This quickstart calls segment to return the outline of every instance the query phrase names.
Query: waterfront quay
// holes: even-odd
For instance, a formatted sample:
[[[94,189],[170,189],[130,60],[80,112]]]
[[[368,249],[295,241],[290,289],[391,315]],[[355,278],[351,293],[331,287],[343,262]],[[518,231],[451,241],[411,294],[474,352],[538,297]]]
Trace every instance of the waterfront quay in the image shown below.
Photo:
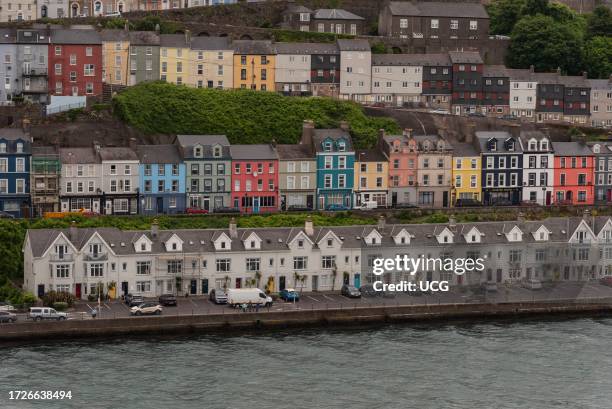
[[[385,297],[381,296],[349,299],[333,292],[321,293],[304,293],[297,303],[277,301],[272,307],[246,312],[223,305],[217,305],[204,297],[179,297],[177,307],[165,307],[162,316],[142,317],[130,316],[129,309],[121,301],[101,302],[99,314],[93,319],[91,311],[98,307],[97,303],[79,302],[69,314],[68,320],[59,322],[32,322],[21,313],[16,324],[0,324],[0,341],[109,336],[125,334],[174,333],[253,328],[300,327],[330,325],[363,324],[443,319],[479,319],[513,317],[537,317],[555,315],[583,315],[606,314],[612,311],[612,288],[594,282],[590,283],[562,283],[546,286],[538,291],[515,286],[501,287],[497,292],[486,292],[464,289],[435,294],[410,295],[403,293]]]

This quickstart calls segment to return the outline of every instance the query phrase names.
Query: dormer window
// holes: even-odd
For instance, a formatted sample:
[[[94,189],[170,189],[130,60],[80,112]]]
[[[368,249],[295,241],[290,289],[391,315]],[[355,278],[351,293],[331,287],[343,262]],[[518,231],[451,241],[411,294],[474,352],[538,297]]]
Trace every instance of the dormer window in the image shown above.
[[[406,244],[406,237],[402,236],[400,240],[401,244]]]
[[[19,142],[21,143],[17,143],[16,148],[16,152],[19,153],[23,153],[23,143]]]
[[[374,237],[372,237],[371,242],[371,244],[377,244],[377,239]]]
[[[328,239],[327,241],[327,245],[328,247],[332,247],[333,245],[333,241],[332,239]]]
[[[597,144],[593,146],[593,152],[596,153],[600,153],[600,146],[601,145]]]
[[[476,242],[477,241],[476,236],[477,235],[473,235],[472,234],[471,239],[472,242]]]
[[[199,158],[203,156],[203,151],[202,147],[198,147],[200,146],[194,148],[194,156]]]
[[[332,143],[328,141],[324,143],[323,147],[324,151],[329,152],[332,150]]]
[[[506,149],[509,151],[514,151],[515,144],[513,140],[507,140],[506,143]]]
[[[448,237],[446,234],[443,238],[443,242],[446,243],[448,243],[449,239],[448,241]]]
[[[172,250],[176,251],[177,249],[177,243],[172,243],[172,247],[171,245]]]
[[[537,145],[536,141],[533,141],[533,140],[529,142],[529,150],[531,151],[535,151],[537,149]]]
[[[217,146],[216,145],[213,151],[213,156],[217,158],[222,156],[222,151],[221,147]]]
[[[541,150],[545,151],[548,150],[548,142],[547,140],[544,140],[540,141],[540,150]]]
[[[346,151],[346,143],[343,141],[339,141],[338,144],[338,151],[342,152]]]
[[[223,240],[220,244],[220,248],[223,249],[227,248],[226,247],[226,244]]]
[[[493,139],[494,140],[489,140],[488,145],[489,151],[497,151],[497,141]]]
[[[298,246],[299,248],[303,248],[304,246],[304,240],[298,240]]]
[[[539,235],[539,239],[541,240],[545,240],[545,234],[544,232],[540,232]]]
[[[250,241],[250,248],[252,248],[252,249],[256,247],[256,245],[255,241],[251,240],[253,241]]]
[[[142,242],[144,243],[141,243],[141,251],[146,251],[146,243]]]

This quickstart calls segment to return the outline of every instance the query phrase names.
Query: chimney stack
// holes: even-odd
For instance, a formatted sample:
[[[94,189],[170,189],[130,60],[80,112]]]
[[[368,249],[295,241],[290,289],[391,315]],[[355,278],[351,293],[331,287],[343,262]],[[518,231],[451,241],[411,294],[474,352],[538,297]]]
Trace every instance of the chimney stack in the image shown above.
[[[557,75],[561,75],[561,69],[559,66],[556,70]]]
[[[236,219],[233,217],[232,217],[229,224],[229,230],[230,238],[233,239],[238,237],[237,226]]]
[[[151,235],[153,239],[156,239],[158,237],[159,231],[159,227],[157,219],[154,219],[151,224]]]
[[[593,223],[593,220],[591,212],[589,209],[585,209],[583,212],[583,219],[589,226],[589,227],[593,228],[592,221]]]
[[[313,144],[314,134],[314,122],[311,120],[304,120],[303,122],[302,133],[300,144],[301,144],[305,145],[312,149]]]
[[[191,41],[191,31],[189,30],[185,30],[185,43],[188,45],[190,45]]]
[[[22,128],[25,134],[29,136],[30,134],[31,123],[29,117],[28,119],[27,117],[22,119]]]
[[[450,230],[454,232],[456,229],[456,218],[454,214],[449,215],[449,219],[448,226]]]
[[[350,132],[350,127],[348,122],[346,121],[340,121],[339,127],[343,130],[348,132],[349,130]]]
[[[385,136],[385,130],[381,128],[381,129],[378,130],[378,136],[379,140],[383,140]]]
[[[520,223],[525,223],[526,220],[525,217],[524,213],[521,211],[519,211],[517,217],[517,222]]]
[[[136,149],[137,143],[137,139],[133,137],[131,137],[130,139],[129,137],[128,144],[129,148],[134,149]]]
[[[386,220],[384,215],[380,215],[378,219],[377,227],[379,231],[383,231],[386,225]]]
[[[534,73],[535,71],[535,67],[534,65],[530,65],[530,68],[529,69],[531,73]]]
[[[405,128],[403,131],[403,136],[407,137],[405,138],[410,138],[412,136],[412,132],[413,130],[409,128]]]
[[[76,221],[72,220],[70,224],[69,233],[69,239],[74,242],[77,238],[78,229],[76,225]]]
[[[314,235],[314,227],[312,219],[312,218],[310,215],[306,217],[304,230],[307,236],[312,236]]]
[[[588,73],[587,71],[583,71],[582,74],[583,78],[586,79],[588,78]]]

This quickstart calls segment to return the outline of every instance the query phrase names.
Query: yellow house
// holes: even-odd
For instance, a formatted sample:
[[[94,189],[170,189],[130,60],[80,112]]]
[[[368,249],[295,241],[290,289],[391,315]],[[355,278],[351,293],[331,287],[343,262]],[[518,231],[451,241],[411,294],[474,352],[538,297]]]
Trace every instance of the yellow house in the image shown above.
[[[271,41],[257,40],[237,40],[233,42],[234,51],[233,78],[233,87],[237,88],[275,91],[275,51]]]
[[[160,35],[160,79],[178,85],[189,85],[194,86],[192,76],[190,74],[190,58],[191,54],[190,49],[191,37],[189,31],[184,34],[164,34]]]
[[[368,150],[356,150],[355,154],[354,171],[354,178],[355,206],[359,207],[369,202],[376,202],[378,207],[386,207],[388,202],[388,185],[389,173],[388,160],[382,152],[376,149],[370,149]]]
[[[129,31],[118,29],[109,29],[100,31],[102,42],[102,79],[107,84],[128,85],[128,79],[129,75],[128,66],[128,52],[130,44],[129,37]]]
[[[452,179],[453,183],[452,192],[452,204],[455,205],[457,199],[470,199],[482,201],[481,170],[481,160],[480,155],[472,145],[467,143],[459,143],[453,145],[454,149],[454,153],[452,167]]]
[[[191,86],[199,88],[211,88],[228,89],[233,88],[233,50],[227,37],[211,37],[200,36],[191,38],[189,78],[183,81]]]

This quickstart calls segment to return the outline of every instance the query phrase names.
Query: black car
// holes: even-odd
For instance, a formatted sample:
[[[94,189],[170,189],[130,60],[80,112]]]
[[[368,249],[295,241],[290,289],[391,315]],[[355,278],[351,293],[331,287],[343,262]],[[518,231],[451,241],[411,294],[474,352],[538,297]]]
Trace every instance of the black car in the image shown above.
[[[498,199],[494,201],[492,201],[491,205],[494,206],[511,206],[513,205],[512,201],[511,201],[507,199]]]
[[[240,213],[240,212],[239,208],[231,207],[218,207],[213,211],[216,213]]]
[[[130,307],[136,306],[142,304],[144,301],[144,297],[137,295],[127,294],[125,297],[125,303]]]
[[[350,298],[361,298],[361,293],[356,287],[349,285],[343,285],[340,293],[344,296]]]
[[[482,203],[474,199],[457,199],[455,205],[455,207],[475,207],[482,206]]]
[[[171,306],[169,305],[176,306],[177,304],[177,300],[175,295],[171,294],[163,294],[159,296],[159,303],[163,306]]]

